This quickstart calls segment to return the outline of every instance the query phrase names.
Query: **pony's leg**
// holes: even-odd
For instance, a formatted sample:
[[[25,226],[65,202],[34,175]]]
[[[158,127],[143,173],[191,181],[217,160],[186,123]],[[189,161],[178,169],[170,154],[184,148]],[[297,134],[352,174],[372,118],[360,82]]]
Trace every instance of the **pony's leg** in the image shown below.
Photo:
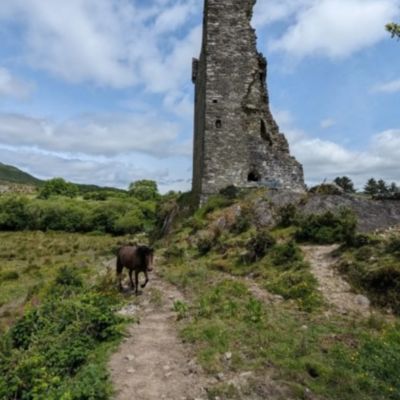
[[[138,278],[139,272],[135,270],[135,294],[138,295],[139,293],[138,289],[139,287],[139,282]]]
[[[133,281],[132,276],[133,271],[130,269],[129,270],[129,276],[132,290],[134,289],[134,285]]]
[[[123,266],[119,256],[117,256],[116,269],[117,280],[119,289],[122,291],[123,290],[122,283],[122,274]]]
[[[145,282],[141,285],[142,289],[143,287],[144,289],[147,284],[149,280],[147,271],[144,271],[145,278]]]
[[[123,290],[122,281],[122,273],[117,273],[117,279],[119,291],[120,290],[122,291]]]

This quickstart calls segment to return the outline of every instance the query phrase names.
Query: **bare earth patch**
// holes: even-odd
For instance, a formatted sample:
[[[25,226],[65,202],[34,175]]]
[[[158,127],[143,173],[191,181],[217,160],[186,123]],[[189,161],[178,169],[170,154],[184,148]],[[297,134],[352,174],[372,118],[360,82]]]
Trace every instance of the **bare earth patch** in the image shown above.
[[[340,314],[356,314],[365,316],[369,316],[371,312],[369,300],[364,296],[352,292],[350,286],[337,272],[334,267],[337,260],[332,254],[338,247],[337,245],[329,246],[301,246],[305,256],[306,260],[310,263],[312,271],[319,283],[319,287],[327,302],[333,306]]]
[[[157,277],[153,275],[148,287],[139,298],[136,305],[135,301],[122,311],[126,314],[139,317],[140,323],[130,325],[128,332],[128,336],[117,351],[112,357],[109,363],[113,384],[116,389],[115,400],[121,400],[183,400],[206,399],[207,378],[201,373],[201,369],[196,365],[188,349],[177,336],[176,323],[176,314],[172,311],[174,301],[182,300],[182,296],[174,287],[163,282]]]

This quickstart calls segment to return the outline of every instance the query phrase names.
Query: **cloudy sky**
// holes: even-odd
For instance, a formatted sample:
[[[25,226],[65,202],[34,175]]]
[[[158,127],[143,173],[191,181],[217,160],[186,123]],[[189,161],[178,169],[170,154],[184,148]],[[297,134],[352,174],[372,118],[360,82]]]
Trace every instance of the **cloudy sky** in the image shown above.
[[[15,165],[43,179],[60,176],[75,182],[126,187],[132,181],[145,178],[157,180],[162,191],[190,189],[193,121],[193,86],[191,82],[191,58],[199,54],[203,0],[0,0],[0,162]],[[252,24],[257,28],[259,49],[267,56],[269,63],[268,81],[273,113],[289,140],[292,153],[304,164],[307,182],[311,184],[346,174],[361,186],[369,176],[400,182],[400,42],[391,39],[384,29],[386,22],[400,20],[400,0],[258,0]]]

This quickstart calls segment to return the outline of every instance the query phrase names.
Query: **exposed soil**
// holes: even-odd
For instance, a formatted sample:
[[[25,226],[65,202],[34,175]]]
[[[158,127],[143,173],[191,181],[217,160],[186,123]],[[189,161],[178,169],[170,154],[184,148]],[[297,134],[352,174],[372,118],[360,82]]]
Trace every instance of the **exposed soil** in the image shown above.
[[[177,336],[176,323],[176,314],[172,311],[174,301],[183,299],[181,295],[173,286],[166,284],[153,274],[149,287],[145,289],[143,295],[122,310],[125,315],[131,315],[139,318],[140,323],[131,325],[128,330],[128,336],[109,362],[112,380],[116,389],[115,400],[182,400],[207,399],[205,388],[208,384],[208,380],[196,364],[189,350]]]
[[[319,283],[319,287],[327,302],[335,308],[338,313],[345,314],[356,314],[366,316],[370,316],[370,303],[367,297],[352,292],[350,286],[338,273],[334,267],[337,261],[333,254],[338,247],[336,244],[329,246],[302,246],[302,250],[304,251],[306,260],[310,263],[313,273]]]

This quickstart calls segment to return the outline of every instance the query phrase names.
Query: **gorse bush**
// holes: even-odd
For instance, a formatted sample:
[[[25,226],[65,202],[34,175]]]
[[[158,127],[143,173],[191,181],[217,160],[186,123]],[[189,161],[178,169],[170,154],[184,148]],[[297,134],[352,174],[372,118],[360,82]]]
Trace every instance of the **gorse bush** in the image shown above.
[[[300,249],[294,241],[290,241],[287,243],[279,244],[275,246],[271,254],[271,259],[274,265],[284,265],[295,262],[303,260],[303,256]]]
[[[257,230],[249,239],[246,244],[246,248],[247,252],[245,258],[247,262],[254,262],[262,258],[266,255],[268,251],[272,249],[276,242],[275,238],[271,235],[269,231],[264,229],[265,230]]]
[[[398,257],[400,257],[400,238],[398,237],[392,237],[386,246],[386,251],[389,253],[393,254]]]
[[[285,228],[294,225],[296,225],[298,221],[298,213],[296,205],[292,204],[287,204],[289,205],[284,206],[279,209],[279,219],[278,226]]]
[[[299,224],[296,234],[296,240],[311,242],[322,244],[331,244],[337,242],[350,242],[354,236],[356,231],[357,221],[355,215],[350,210],[344,209],[338,213],[334,213],[330,211],[322,214],[308,215],[301,217],[298,224]]]
[[[112,342],[120,336],[122,319],[115,314],[114,310],[117,305],[116,298],[84,285],[77,271],[71,268],[62,268],[53,283],[52,283],[39,306],[28,311],[0,340],[0,399],[20,399],[26,400],[47,399],[53,400],[60,399],[106,399],[111,394],[104,370],[97,364],[93,364],[98,350],[102,346]],[[98,376],[93,375],[94,370]]]

